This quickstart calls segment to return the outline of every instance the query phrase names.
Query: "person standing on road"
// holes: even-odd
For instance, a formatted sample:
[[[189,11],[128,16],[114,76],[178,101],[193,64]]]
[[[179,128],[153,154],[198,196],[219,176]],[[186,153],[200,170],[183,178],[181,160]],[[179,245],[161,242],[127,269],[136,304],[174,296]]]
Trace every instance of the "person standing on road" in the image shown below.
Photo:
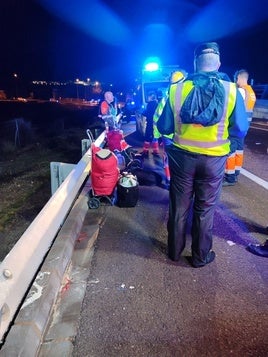
[[[159,148],[158,139],[154,138],[153,121],[153,117],[158,104],[157,97],[156,99],[156,95],[154,92],[150,92],[148,96],[148,103],[146,108],[142,115],[146,117],[146,124],[145,135],[142,154],[146,157],[148,157],[149,153],[150,146],[152,146],[153,155],[159,155]]]
[[[108,126],[110,130],[118,129],[119,127],[119,122],[122,116],[122,113],[118,113],[118,109],[113,93],[110,91],[106,91],[104,94],[104,99],[101,103],[100,108],[100,115],[103,120]]]
[[[223,186],[234,186],[238,180],[238,176],[242,167],[244,159],[244,138],[235,138],[231,142],[231,150],[226,162],[225,175],[224,179]],[[234,80],[244,100],[245,107],[247,114],[247,118],[249,125],[252,120],[253,112],[256,100],[255,94],[252,88],[248,83],[249,74],[247,70],[243,69],[235,72],[234,76]]]
[[[175,133],[172,145],[168,146],[167,151],[171,175],[169,199],[169,215],[167,227],[168,231],[168,255],[171,260],[178,261],[185,247],[186,239],[186,225],[191,206],[193,202],[193,217],[191,231],[192,239],[190,264],[196,268],[202,267],[214,260],[216,254],[212,250],[212,234],[214,214],[221,190],[224,174],[224,170],[227,156],[230,150],[230,137],[241,138],[247,133],[246,114],[242,96],[238,91],[235,84],[222,79],[224,75],[218,72],[220,65],[220,56],[219,47],[216,42],[202,43],[195,49],[194,60],[195,73],[188,76],[187,80],[182,83],[170,85],[169,99],[163,112],[167,120],[172,121]]]
[[[163,151],[163,166],[165,174],[166,179],[166,183],[169,188],[170,180],[170,173],[167,154],[165,148],[172,143],[174,133],[167,135],[161,135],[157,128],[157,123],[165,105],[168,99],[169,93],[169,87],[166,94],[163,98],[162,98],[157,107],[154,114],[153,118],[153,122],[154,138],[159,139],[157,140],[162,139]],[[170,80],[170,84],[181,83],[186,78],[187,74],[184,70],[180,70],[178,71],[174,71],[171,75]]]
[[[237,71],[236,71],[234,75],[234,81],[237,85],[237,89],[238,88],[244,100],[248,121],[251,122],[252,120],[253,115],[253,111],[256,101],[256,96],[254,91],[251,85],[248,84],[249,74],[248,70],[242,69]]]

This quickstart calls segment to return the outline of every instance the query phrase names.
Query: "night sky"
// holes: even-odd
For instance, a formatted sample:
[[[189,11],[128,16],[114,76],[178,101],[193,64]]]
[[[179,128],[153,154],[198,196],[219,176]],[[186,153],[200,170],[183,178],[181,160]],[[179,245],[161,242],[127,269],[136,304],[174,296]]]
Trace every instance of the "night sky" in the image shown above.
[[[199,42],[215,40],[219,43],[221,50],[222,71],[227,72],[231,78],[235,70],[246,67],[256,83],[268,83],[267,57],[268,51],[268,9],[267,0],[244,1],[238,0],[191,0],[187,1],[173,0],[137,0],[133,1],[119,0],[1,0],[0,7],[1,43],[0,62],[0,89],[4,89],[12,79],[13,73],[17,73],[19,78],[24,81],[37,80],[70,80],[91,78],[93,80],[127,82],[137,77],[147,56],[159,56],[163,64],[178,64],[189,72],[193,71],[193,50]]]

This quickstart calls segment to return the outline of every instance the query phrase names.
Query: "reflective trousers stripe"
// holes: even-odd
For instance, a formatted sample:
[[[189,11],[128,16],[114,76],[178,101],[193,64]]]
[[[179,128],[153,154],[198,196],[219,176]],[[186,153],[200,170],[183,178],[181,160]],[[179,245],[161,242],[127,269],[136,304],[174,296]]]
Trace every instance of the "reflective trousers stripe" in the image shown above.
[[[159,146],[158,141],[153,141],[152,144],[152,148],[154,153],[159,153]]]
[[[243,164],[243,150],[235,150],[237,151],[233,153],[229,156],[228,157],[226,163],[225,173],[230,174],[234,173],[235,171],[239,171],[241,168]]]
[[[243,164],[243,158],[244,158],[243,154],[243,150],[236,150],[235,155],[235,169],[236,171],[241,169],[241,168]]]
[[[229,155],[226,161],[225,173],[230,174],[234,174],[235,172],[235,153],[231,153],[233,154]]]
[[[150,142],[145,141],[143,145],[143,149],[144,151],[148,151],[150,147]]]

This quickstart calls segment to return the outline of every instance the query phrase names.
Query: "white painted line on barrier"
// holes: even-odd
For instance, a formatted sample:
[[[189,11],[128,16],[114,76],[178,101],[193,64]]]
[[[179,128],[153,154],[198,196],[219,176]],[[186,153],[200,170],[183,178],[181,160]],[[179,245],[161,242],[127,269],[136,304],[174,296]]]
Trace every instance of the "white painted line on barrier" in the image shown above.
[[[268,182],[262,179],[248,171],[242,168],[241,169],[241,174],[242,174],[259,185],[263,187],[268,190]]]

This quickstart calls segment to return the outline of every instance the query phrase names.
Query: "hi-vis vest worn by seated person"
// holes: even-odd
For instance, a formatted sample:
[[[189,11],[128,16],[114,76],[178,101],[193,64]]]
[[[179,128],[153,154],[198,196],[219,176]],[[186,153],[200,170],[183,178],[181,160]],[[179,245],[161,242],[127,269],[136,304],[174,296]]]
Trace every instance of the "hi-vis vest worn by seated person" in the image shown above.
[[[222,84],[222,103],[221,108],[218,108],[219,117],[217,122],[215,124],[212,122],[203,124],[193,121],[191,124],[190,119],[186,124],[181,117],[181,111],[184,101],[194,87],[193,81],[188,80],[180,84],[171,85],[169,98],[171,107],[174,114],[175,124],[175,134],[173,140],[175,146],[190,152],[214,156],[223,156],[228,154],[230,150],[230,142],[228,138],[228,130],[229,120],[228,120],[232,113],[236,102],[236,96],[237,92],[236,85],[233,83],[221,80],[217,80]],[[206,115],[209,120],[210,114],[212,115],[216,110],[210,107],[210,112]],[[206,111],[199,116],[205,115]]]

